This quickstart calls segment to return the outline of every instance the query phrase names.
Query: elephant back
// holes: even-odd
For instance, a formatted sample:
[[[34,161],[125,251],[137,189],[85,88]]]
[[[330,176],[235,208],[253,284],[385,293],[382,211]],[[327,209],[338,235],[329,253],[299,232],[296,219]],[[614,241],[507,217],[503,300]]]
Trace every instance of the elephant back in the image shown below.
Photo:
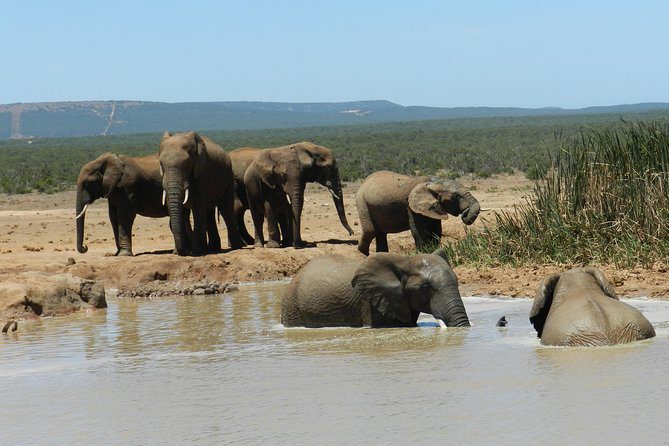
[[[282,323],[286,326],[320,327],[331,326],[363,326],[366,322],[361,306],[361,301],[357,297],[351,285],[352,276],[361,262],[339,255],[326,255],[313,259],[299,270],[287,288],[282,299]]]
[[[363,196],[367,204],[372,207],[382,207],[396,205],[405,207],[410,193],[417,184],[427,181],[426,177],[413,177],[389,171],[378,171],[369,176],[360,187],[360,192]]]

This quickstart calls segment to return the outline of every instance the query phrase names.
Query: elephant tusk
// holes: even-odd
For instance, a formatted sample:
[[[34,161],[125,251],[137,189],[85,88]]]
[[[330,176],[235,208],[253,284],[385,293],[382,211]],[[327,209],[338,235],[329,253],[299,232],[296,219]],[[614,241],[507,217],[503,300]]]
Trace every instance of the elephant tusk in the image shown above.
[[[86,204],[81,212],[77,215],[75,219],[78,219],[84,216],[89,205],[87,204]]]
[[[489,208],[482,208],[481,207],[480,212],[487,212],[493,210]]]
[[[189,188],[187,188],[185,192],[185,197],[182,204],[185,205],[187,203],[189,196]]]
[[[293,206],[292,205],[292,201],[291,203],[290,195],[286,195],[287,200],[289,205]]]
[[[448,328],[444,321],[440,319],[437,319],[438,323],[440,327],[440,328],[444,329]]]
[[[328,188],[329,193],[330,192],[334,199],[339,200],[339,197],[338,196],[332,189]]]
[[[166,200],[166,192],[167,191],[163,190],[162,197],[162,205],[165,206]]]

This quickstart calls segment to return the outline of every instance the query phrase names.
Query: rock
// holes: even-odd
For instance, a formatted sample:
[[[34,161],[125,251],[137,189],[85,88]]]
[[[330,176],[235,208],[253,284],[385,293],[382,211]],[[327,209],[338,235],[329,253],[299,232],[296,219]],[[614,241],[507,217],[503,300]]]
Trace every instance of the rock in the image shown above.
[[[74,259],[75,258],[70,257],[67,259],[66,266],[68,266],[75,265],[76,263]]]
[[[31,318],[39,316],[55,316],[67,314],[84,309],[106,308],[105,290],[101,283],[93,280],[82,279],[68,274],[47,275],[43,273],[25,273],[15,278],[12,282],[0,282],[0,315],[15,317],[19,319]]]

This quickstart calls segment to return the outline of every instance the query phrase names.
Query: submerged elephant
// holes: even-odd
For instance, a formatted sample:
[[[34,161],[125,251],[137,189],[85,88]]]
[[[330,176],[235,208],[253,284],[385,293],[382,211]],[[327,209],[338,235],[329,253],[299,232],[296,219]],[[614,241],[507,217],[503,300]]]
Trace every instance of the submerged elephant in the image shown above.
[[[217,206],[227,226],[229,244],[232,249],[242,248],[245,244],[240,236],[234,216],[234,185],[230,157],[222,148],[207,138],[192,132],[172,134],[167,131],[163,136],[160,144],[159,155],[163,189],[165,190],[170,221],[170,228],[174,236],[176,252],[180,255],[192,254],[201,255],[206,251],[215,252],[221,250],[221,243],[217,230],[207,231],[207,228],[216,228],[215,213]],[[184,206],[193,212],[193,226],[192,239],[189,240],[186,221],[182,218]]]
[[[341,223],[351,236],[353,232],[347,221],[344,207],[343,196],[339,174],[335,158],[329,149],[307,142],[271,149],[266,149],[258,153],[245,171],[244,180],[245,191],[254,221],[255,233],[255,246],[264,246],[262,229],[265,213],[271,205],[268,223],[270,230],[278,227],[282,220],[282,215],[288,214],[285,230],[283,245],[291,244],[297,248],[304,246],[301,236],[301,216],[304,200],[304,190],[307,182],[317,182],[327,188],[333,196],[335,206]],[[270,236],[271,246],[280,245],[281,241]],[[236,220],[243,221],[243,208],[242,215]]]
[[[459,182],[426,177],[412,177],[388,171],[378,171],[369,176],[360,187],[356,196],[356,203],[362,231],[357,250],[368,256],[370,243],[376,238],[376,252],[388,252],[387,234],[402,232],[410,229],[414,238],[417,249],[423,250],[438,242],[441,236],[441,221],[451,215],[456,216],[460,215],[463,222],[469,225],[475,221],[480,211],[480,204]]]
[[[420,312],[429,313],[449,326],[466,326],[470,325],[459,291],[457,278],[450,266],[442,249],[432,254],[423,254],[411,256],[383,253],[372,256],[360,261],[337,255],[327,255],[315,258],[300,269],[286,289],[281,304],[281,321],[285,327],[296,326],[310,327],[349,326],[396,327],[415,326]]]
[[[87,207],[97,199],[104,197],[108,199],[109,216],[114,235],[117,250],[115,255],[132,256],[132,226],[137,214],[154,218],[164,217],[168,215],[167,208],[161,203],[162,189],[158,158],[157,154],[133,158],[109,152],[82,166],[77,182],[76,208],[77,250],[83,254],[89,249],[83,244],[85,215]]]
[[[655,337],[654,328],[638,309],[619,301],[614,289],[599,269],[589,268],[575,268],[562,273],[549,275],[540,285],[530,313],[530,321],[534,327],[543,345],[564,346],[597,346],[621,344]]]

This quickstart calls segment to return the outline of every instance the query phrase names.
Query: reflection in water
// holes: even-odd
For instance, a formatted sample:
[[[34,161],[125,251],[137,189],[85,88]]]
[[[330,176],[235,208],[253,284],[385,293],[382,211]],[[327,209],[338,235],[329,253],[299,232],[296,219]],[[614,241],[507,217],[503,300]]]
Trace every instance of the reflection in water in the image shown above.
[[[650,442],[665,443],[662,427],[668,406],[666,370],[669,366],[669,302],[633,301],[657,328],[657,338],[632,345],[585,349],[542,347],[527,319],[531,300],[464,298],[473,327],[440,329],[429,316],[422,316],[416,328],[372,329],[350,328],[317,329],[283,328],[279,323],[281,293],[285,283],[243,288],[231,295],[150,300],[110,300],[109,310],[23,323],[16,334],[0,336],[0,391],[4,395],[0,435],[28,444],[45,442],[60,444],[174,443],[203,444],[220,443],[277,444],[404,443],[435,440],[471,444],[540,442],[544,444],[631,444],[642,438]],[[503,314],[510,323],[506,328],[494,327]]]

